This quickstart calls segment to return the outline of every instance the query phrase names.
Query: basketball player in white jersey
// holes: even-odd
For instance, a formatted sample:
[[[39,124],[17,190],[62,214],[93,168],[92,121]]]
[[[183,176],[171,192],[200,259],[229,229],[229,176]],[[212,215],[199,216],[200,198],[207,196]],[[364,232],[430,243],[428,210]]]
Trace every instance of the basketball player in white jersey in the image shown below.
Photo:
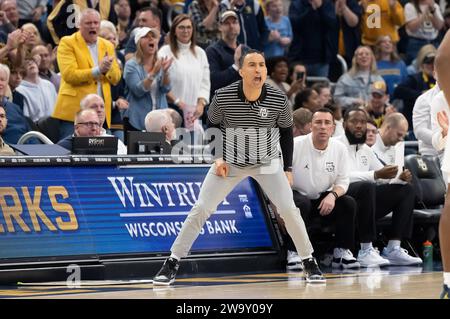
[[[443,291],[441,295],[441,299],[449,299],[450,289],[450,187],[448,187],[443,210],[441,216],[439,226],[439,236],[444,276],[444,280]],[[450,101],[450,32],[447,32],[439,47],[435,62],[436,64],[436,70],[440,85],[445,97],[446,101]],[[449,183],[450,171],[450,139],[447,139],[442,165],[443,174],[447,174],[447,183]]]

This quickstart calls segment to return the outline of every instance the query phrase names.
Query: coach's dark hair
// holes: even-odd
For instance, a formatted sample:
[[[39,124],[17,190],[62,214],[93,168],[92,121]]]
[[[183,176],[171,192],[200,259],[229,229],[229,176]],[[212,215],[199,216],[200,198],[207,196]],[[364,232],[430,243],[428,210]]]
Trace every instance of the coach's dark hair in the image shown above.
[[[354,107],[351,107],[346,110],[343,118],[344,122],[348,120],[349,117],[351,112],[355,111],[359,111],[365,114],[367,119],[370,117],[366,110],[362,108],[357,106],[352,106]]]
[[[245,57],[250,54],[256,53],[262,55],[265,59],[264,53],[260,51],[254,49],[248,48],[250,49],[244,50],[246,51],[242,53],[240,58],[239,61],[239,69],[242,68],[244,61]]]

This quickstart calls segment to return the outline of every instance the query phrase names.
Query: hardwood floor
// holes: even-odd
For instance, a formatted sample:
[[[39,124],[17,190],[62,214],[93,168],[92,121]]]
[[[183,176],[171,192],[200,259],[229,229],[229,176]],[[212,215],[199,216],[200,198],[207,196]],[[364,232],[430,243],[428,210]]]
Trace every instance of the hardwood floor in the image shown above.
[[[327,279],[326,284],[307,284],[303,278],[301,272],[252,274],[232,274],[225,276],[208,276],[184,278],[178,278],[174,286],[170,287],[153,287],[151,280],[111,281],[87,281],[78,286],[70,287],[64,282],[42,283],[43,284],[24,283],[16,286],[0,287],[0,298],[9,298],[84,299],[185,299],[187,295],[189,299],[215,299],[219,300],[236,299],[370,299],[438,299],[442,286],[442,271],[423,271],[422,267],[389,267],[384,269],[363,269],[351,272],[335,271],[330,270],[325,275]]]

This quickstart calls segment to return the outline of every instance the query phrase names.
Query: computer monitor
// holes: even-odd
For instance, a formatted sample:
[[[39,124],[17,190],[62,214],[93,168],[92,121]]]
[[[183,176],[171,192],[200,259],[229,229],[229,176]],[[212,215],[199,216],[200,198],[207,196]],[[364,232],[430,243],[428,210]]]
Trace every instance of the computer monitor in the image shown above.
[[[153,155],[162,154],[171,154],[171,148],[170,144],[166,142],[165,134],[161,132],[152,132],[132,131],[128,131],[127,148],[128,154],[155,154]]]
[[[73,137],[72,150],[72,154],[89,155],[117,155],[118,143],[118,138],[113,136],[97,136],[95,137]]]

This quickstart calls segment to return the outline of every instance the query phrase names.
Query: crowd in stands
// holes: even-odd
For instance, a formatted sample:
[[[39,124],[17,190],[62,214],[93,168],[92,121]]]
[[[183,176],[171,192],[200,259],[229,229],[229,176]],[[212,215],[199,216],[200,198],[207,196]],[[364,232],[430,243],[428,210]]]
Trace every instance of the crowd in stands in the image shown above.
[[[336,201],[337,231],[334,265],[348,267],[393,264],[397,261],[415,264],[419,261],[400,249],[400,241],[411,234],[410,221],[415,198],[408,173],[395,171],[395,146],[402,140],[418,140],[420,154],[435,156],[442,155],[448,130],[450,114],[434,71],[434,60],[439,43],[450,26],[450,7],[448,1],[420,0],[192,0],[184,2],[184,13],[173,9],[178,1],[162,0],[139,1],[125,0],[0,0],[0,155],[14,154],[8,144],[16,144],[21,136],[30,131],[43,131],[52,141],[70,150],[73,136],[117,136],[119,140],[118,154],[126,154],[127,131],[163,131],[169,144],[176,126],[200,136],[207,126],[206,111],[215,91],[240,79],[239,71],[240,59],[250,48],[264,52],[268,71],[267,84],[286,93],[293,116],[295,137],[294,162],[300,162],[294,177],[313,172],[312,165],[329,172],[329,168],[318,167],[325,162],[313,160],[317,155],[311,147],[312,139],[329,151],[331,158],[353,155],[318,187],[314,178],[293,180],[296,199],[306,222],[313,211],[324,217],[321,204]],[[381,255],[371,246],[375,236],[375,220],[394,211],[392,237]],[[362,246],[356,259],[351,255],[357,232]],[[296,268],[294,248],[290,248],[291,265]],[[311,154],[310,168],[306,167],[304,154]]]
[[[38,123],[49,118],[57,120],[59,132],[51,137],[56,142],[73,133],[74,118],[82,98],[89,93],[98,93],[104,99],[106,119],[104,128],[125,142],[128,130],[144,130],[144,116],[153,109],[174,108],[183,118],[182,126],[191,131],[202,131],[206,124],[206,110],[215,90],[239,80],[238,67],[240,55],[250,48],[263,51],[266,55],[269,76],[267,83],[285,92],[293,110],[304,107],[314,111],[326,105],[335,111],[339,127],[343,123],[338,114],[353,106],[364,106],[380,128],[384,114],[394,111],[403,112],[409,123],[408,140],[415,140],[413,110],[416,99],[425,91],[436,85],[433,63],[437,47],[449,25],[450,13],[446,1],[420,0],[405,1],[389,0],[359,1],[353,0],[191,0],[183,2],[184,12],[175,9],[175,1],[88,0],[32,1],[1,0],[0,5],[0,59],[9,69],[9,85],[5,93],[8,101],[18,106],[20,115],[11,121],[3,136],[7,143],[16,143],[21,134],[38,127]],[[98,12],[99,26],[80,18],[82,12],[90,8]],[[331,100],[318,102],[318,97],[324,89]],[[94,75],[74,69],[97,68]],[[346,61],[348,72],[338,66]],[[27,124],[14,125],[18,118]],[[105,53],[111,61],[105,64]],[[77,27],[81,19],[86,25]],[[344,131],[338,127],[337,135]],[[314,90],[314,84],[322,85]]]

